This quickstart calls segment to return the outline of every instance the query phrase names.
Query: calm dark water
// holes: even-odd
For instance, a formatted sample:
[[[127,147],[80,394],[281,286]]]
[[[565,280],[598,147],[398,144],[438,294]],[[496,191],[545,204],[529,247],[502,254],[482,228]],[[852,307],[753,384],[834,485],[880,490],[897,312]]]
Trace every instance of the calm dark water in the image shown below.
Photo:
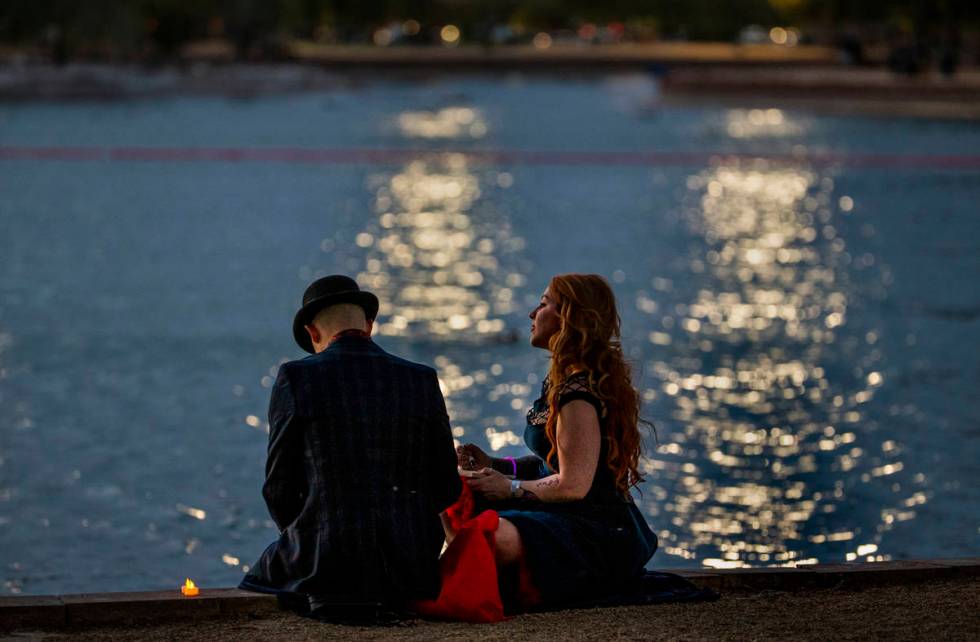
[[[204,98],[98,104],[0,106],[0,149],[19,149],[0,161],[0,575],[6,594],[174,588],[187,576],[206,586],[231,586],[275,534],[261,498],[269,386],[280,361],[300,356],[288,329],[302,290],[314,276],[341,271],[353,274],[385,301],[377,341],[388,350],[438,366],[457,437],[509,455],[519,454],[524,411],[538,391],[548,356],[526,345],[527,311],[555,272],[596,271],[612,280],[622,308],[624,340],[658,436],[650,435],[640,504],[662,543],[650,566],[730,566],[970,555],[979,549],[976,387],[980,378],[980,183],[976,172],[907,156],[975,154],[980,134],[975,124],[818,116],[792,110],[654,107],[655,88],[643,77],[549,80],[508,78],[374,84],[331,92],[233,100]],[[262,151],[250,161],[231,154],[194,160],[186,148]],[[303,156],[295,150],[375,150],[361,163],[346,163],[344,153]],[[26,156],[21,148],[58,148],[46,157]],[[66,146],[103,151],[71,159]],[[479,150],[523,152],[524,156],[485,156]],[[880,155],[874,162],[846,162],[867,153]],[[813,161],[830,152],[844,162]]]

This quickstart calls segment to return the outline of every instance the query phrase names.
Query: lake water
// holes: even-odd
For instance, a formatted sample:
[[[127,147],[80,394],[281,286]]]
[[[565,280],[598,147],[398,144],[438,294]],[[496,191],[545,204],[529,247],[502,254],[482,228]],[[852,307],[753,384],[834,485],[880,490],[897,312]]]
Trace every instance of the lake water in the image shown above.
[[[722,567],[976,555],[980,536],[977,484],[980,309],[979,128],[969,123],[822,116],[788,109],[658,105],[654,81],[642,76],[529,77],[512,76],[348,84],[331,91],[233,99],[200,96],[102,103],[0,105],[0,573],[5,594],[172,589],[189,576],[203,586],[232,586],[276,534],[261,498],[269,386],[280,361],[301,357],[289,331],[304,286],[315,276],[346,271],[384,301],[377,342],[388,350],[438,367],[457,439],[518,456],[524,411],[538,391],[548,356],[527,346],[528,311],[555,272],[599,272],[613,282],[622,311],[624,341],[657,436],[650,435],[639,504],[662,543],[650,567]]]

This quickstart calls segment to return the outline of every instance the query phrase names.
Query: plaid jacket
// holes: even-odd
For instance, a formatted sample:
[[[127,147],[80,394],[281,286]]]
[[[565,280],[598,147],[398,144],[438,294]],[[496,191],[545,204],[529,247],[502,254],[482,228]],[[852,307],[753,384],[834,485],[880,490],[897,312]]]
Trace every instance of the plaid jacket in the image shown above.
[[[438,514],[458,498],[461,488],[446,408],[434,369],[390,355],[366,337],[340,336],[321,353],[281,366],[272,394],[269,413],[270,437],[263,495],[281,535],[265,552],[245,577],[241,588],[313,594],[340,602],[388,602],[411,598],[435,597],[439,591],[438,557],[444,538]]]

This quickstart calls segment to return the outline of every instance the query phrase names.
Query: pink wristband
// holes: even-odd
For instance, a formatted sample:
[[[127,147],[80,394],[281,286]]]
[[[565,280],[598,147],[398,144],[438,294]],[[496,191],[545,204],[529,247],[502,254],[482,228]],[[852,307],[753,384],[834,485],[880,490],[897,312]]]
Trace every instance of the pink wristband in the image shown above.
[[[515,459],[512,457],[505,457],[505,459],[509,461],[511,463],[512,469],[512,474],[516,479],[517,473],[517,467]]]

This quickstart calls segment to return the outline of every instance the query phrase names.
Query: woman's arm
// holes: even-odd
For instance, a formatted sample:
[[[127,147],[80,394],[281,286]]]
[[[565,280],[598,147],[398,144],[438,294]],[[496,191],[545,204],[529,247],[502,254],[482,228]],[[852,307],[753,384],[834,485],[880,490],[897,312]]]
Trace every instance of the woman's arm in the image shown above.
[[[517,458],[491,458],[491,462],[490,467],[499,472],[505,475],[513,475],[516,479],[523,480],[535,480],[541,477],[542,460],[538,457],[534,455],[529,455]]]
[[[574,501],[584,498],[591,487],[597,467],[601,445],[601,435],[598,416],[595,407],[585,400],[577,399],[567,403],[560,409],[556,431],[558,463],[559,472],[541,479],[521,482],[525,497],[546,502]]]
[[[583,499],[590,489],[598,463],[601,444],[601,435],[597,413],[593,405],[585,400],[576,399],[563,406],[559,412],[558,422],[556,431],[559,472],[540,479],[520,482],[526,499],[547,502],[562,502]],[[507,499],[511,497],[510,481],[496,470],[485,469],[484,475],[466,480],[472,489],[492,500]]]
[[[513,475],[518,479],[540,479],[543,461],[535,455],[530,455],[512,459],[506,458],[491,457],[476,445],[469,443],[457,447],[458,466],[465,470],[479,470],[485,468],[491,468],[505,475]]]

